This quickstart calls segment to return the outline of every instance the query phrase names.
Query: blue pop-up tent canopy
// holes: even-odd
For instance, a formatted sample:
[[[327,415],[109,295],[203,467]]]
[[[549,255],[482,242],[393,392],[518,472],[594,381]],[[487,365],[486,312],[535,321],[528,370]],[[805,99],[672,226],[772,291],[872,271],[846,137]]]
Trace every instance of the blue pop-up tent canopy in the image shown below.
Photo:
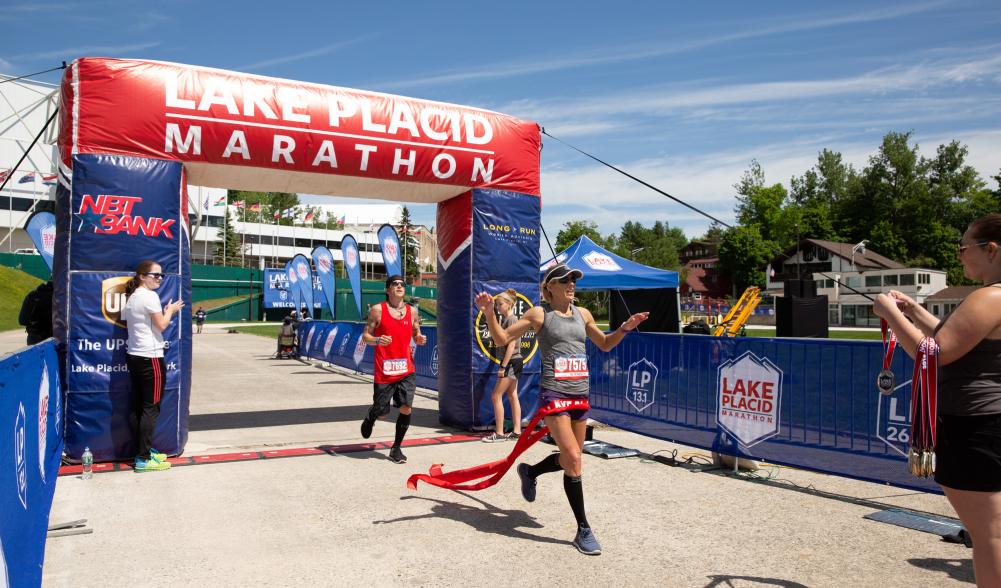
[[[626,290],[672,288],[679,288],[679,276],[677,272],[655,268],[637,263],[621,257],[602,248],[586,236],[582,236],[565,250],[542,265],[540,269],[540,282],[544,276],[547,269],[558,263],[564,263],[573,269],[583,271],[584,277],[577,282],[576,290]]]

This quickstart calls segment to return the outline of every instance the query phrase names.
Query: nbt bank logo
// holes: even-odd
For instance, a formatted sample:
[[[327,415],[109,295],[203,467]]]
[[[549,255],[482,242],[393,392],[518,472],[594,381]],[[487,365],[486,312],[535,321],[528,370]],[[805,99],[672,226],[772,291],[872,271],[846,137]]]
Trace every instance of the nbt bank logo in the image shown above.
[[[143,198],[136,196],[104,195],[95,196],[83,194],[79,209],[75,215],[80,222],[77,233],[93,227],[93,232],[100,234],[119,234],[124,233],[132,236],[143,235],[147,237],[158,237],[173,238],[171,229],[176,219],[165,220],[161,217],[144,217],[135,213],[137,204],[142,204]]]

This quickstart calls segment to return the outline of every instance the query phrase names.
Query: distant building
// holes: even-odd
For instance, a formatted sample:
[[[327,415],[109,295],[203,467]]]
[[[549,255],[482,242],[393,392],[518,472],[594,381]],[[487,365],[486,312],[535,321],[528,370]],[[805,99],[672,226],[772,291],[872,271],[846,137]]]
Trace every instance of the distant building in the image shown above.
[[[785,281],[789,279],[812,279],[817,282],[817,295],[827,295],[829,302],[829,321],[831,325],[879,327],[879,318],[872,313],[872,298],[881,293],[894,289],[906,294],[922,305],[932,295],[946,288],[946,273],[940,270],[908,267],[862,246],[815,239],[804,239],[771,260],[766,269],[768,294],[783,296]]]
[[[925,308],[932,314],[940,319],[944,318],[950,313],[970,294],[974,291],[980,288],[980,286],[950,286],[928,297],[924,302]]]
[[[721,298],[732,295],[732,283],[728,275],[721,275],[719,270],[718,243],[706,241],[692,241],[679,252],[679,260],[686,273],[686,281],[680,285],[680,292],[682,296],[705,298]]]

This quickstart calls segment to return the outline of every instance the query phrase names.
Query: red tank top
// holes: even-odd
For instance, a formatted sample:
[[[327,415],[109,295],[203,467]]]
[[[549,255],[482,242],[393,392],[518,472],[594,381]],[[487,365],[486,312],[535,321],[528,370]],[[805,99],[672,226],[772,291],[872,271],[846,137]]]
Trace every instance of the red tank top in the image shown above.
[[[410,305],[405,305],[406,313],[403,319],[395,319],[392,315],[386,302],[381,302],[382,317],[374,332],[374,336],[389,335],[392,339],[392,343],[386,346],[378,345],[375,349],[375,383],[384,384],[396,382],[415,372],[410,346],[413,329]]]

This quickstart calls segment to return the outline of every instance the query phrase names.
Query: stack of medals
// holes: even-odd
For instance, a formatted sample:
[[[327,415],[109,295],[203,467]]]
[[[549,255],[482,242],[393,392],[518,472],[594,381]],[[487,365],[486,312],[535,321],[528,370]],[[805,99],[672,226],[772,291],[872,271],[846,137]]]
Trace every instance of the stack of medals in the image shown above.
[[[892,361],[897,341],[898,340],[886,321],[881,319],[881,329],[884,351],[884,356],[882,369],[878,375],[876,381],[877,387],[881,394],[887,396],[892,394],[895,388],[895,375],[891,368]]]
[[[915,476],[925,478],[933,475],[935,467],[935,457],[934,452],[936,436],[937,402],[937,372],[938,346],[932,337],[923,338],[918,347],[912,380],[911,407],[911,445],[908,458],[910,472]]]

